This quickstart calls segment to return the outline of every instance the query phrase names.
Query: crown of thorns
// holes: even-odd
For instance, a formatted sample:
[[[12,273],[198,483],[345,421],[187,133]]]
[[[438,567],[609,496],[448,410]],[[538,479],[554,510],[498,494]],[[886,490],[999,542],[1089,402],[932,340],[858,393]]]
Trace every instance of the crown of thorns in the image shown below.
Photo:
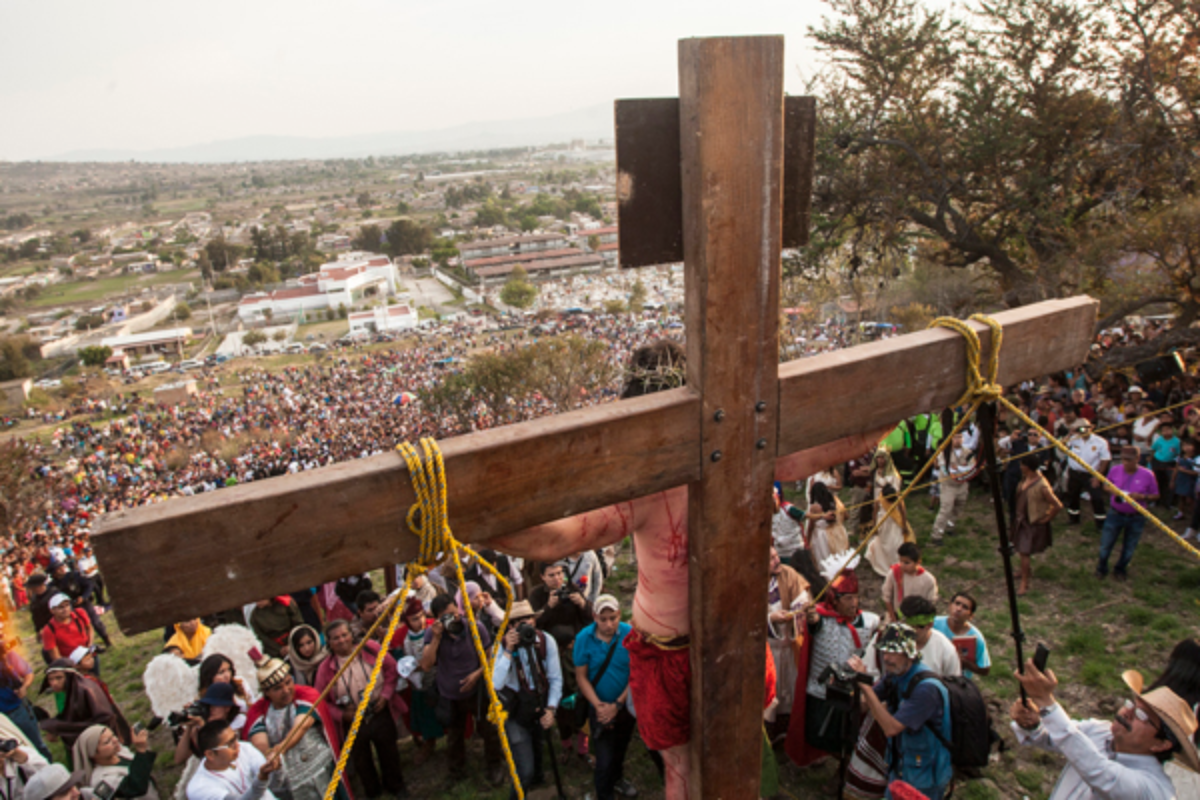
[[[686,365],[680,360],[676,360],[668,354],[655,365],[636,364],[625,367],[623,371],[624,385],[639,383],[648,390],[661,390],[679,388],[686,384]]]

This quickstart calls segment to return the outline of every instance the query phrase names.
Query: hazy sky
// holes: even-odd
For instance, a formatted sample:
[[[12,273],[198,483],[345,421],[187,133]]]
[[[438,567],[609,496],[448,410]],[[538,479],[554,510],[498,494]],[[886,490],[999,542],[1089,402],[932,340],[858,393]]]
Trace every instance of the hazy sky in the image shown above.
[[[0,3],[0,102],[5,122],[0,128],[0,160],[44,159],[82,148],[150,149],[262,134],[327,136],[439,128],[461,123],[549,115],[626,97],[677,95],[676,40],[687,36],[782,34],[787,37],[787,89],[797,93],[807,58],[805,32],[827,9],[817,0],[778,2],[614,0],[593,3],[448,1],[342,0],[335,2],[252,0],[156,1],[6,0]]]

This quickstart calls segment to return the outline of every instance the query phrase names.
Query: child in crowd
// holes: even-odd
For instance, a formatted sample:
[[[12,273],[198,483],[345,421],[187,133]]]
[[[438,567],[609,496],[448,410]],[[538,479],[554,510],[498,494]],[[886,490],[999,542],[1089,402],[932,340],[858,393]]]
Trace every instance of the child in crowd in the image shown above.
[[[1159,501],[1163,506],[1169,508],[1172,504],[1173,481],[1171,479],[1181,452],[1181,442],[1175,431],[1173,423],[1162,421],[1151,440],[1151,456],[1150,465],[1155,475],[1161,494]]]
[[[938,587],[936,578],[921,566],[921,552],[915,543],[907,542],[899,547],[899,561],[892,566],[885,578],[882,593],[887,609],[888,622],[898,621],[897,610],[905,597],[920,596],[927,598],[931,602],[936,603],[938,596]]]
[[[1179,505],[1173,519],[1178,520],[1190,516],[1193,505],[1198,473],[1200,473],[1200,461],[1196,457],[1196,443],[1194,439],[1189,438],[1182,441],[1182,454],[1177,458],[1173,480],[1173,491]]]

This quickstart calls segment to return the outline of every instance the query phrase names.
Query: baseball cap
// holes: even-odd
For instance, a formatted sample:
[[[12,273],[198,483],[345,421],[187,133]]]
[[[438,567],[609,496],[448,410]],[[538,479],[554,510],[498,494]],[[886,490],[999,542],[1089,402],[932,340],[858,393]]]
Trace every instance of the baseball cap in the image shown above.
[[[77,665],[89,654],[95,652],[95,647],[91,646],[79,646],[70,653],[69,657],[72,662]]]
[[[620,612],[620,604],[616,597],[610,594],[600,594],[593,604],[594,613],[599,613],[605,610],[610,609]]]
[[[67,603],[71,602],[69,596],[61,592],[58,592],[51,597],[48,603],[48,608],[54,608],[65,602]]]

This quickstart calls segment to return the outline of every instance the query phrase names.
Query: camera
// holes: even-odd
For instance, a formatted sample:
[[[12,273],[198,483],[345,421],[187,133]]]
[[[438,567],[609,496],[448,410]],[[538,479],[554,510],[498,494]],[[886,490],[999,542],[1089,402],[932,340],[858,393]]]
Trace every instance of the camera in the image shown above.
[[[564,601],[569,599],[571,595],[579,593],[579,589],[572,582],[568,582],[554,592],[560,601]]]
[[[170,727],[178,727],[184,725],[190,717],[196,717],[204,720],[208,719],[209,711],[209,707],[204,703],[197,701],[184,708],[182,712],[172,712],[168,715],[167,722]]]
[[[0,741],[0,754],[7,754],[13,752],[20,745],[17,739],[4,739]]]
[[[528,622],[522,622],[517,626],[518,636],[518,646],[531,647],[535,645],[537,637],[536,628]]]
[[[820,684],[827,684],[827,700],[848,708],[852,706],[857,692],[857,684],[871,685],[875,681],[869,674],[857,672],[846,663],[831,663],[819,674],[817,679]]]
[[[438,619],[446,632],[455,636],[461,636],[465,629],[465,625],[461,619],[452,613],[447,613]]]

